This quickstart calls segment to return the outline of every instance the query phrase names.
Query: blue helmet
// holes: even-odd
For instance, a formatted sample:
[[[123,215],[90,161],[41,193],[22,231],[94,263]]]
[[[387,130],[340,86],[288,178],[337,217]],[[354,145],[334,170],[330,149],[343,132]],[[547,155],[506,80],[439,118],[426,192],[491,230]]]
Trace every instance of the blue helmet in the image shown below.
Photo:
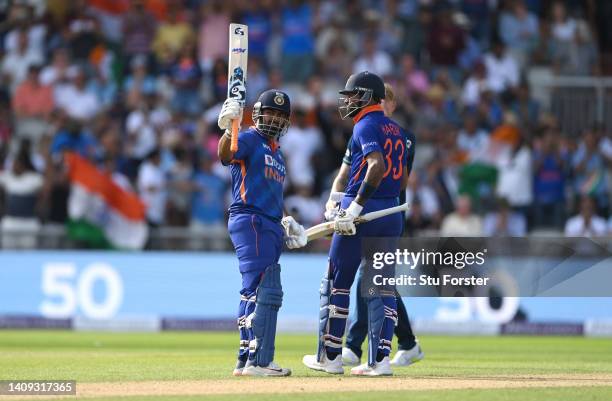
[[[376,103],[385,98],[385,88],[383,80],[377,75],[368,71],[364,71],[359,73],[351,75],[346,82],[345,88],[339,91],[340,95],[338,102],[338,108],[342,119],[355,116],[361,109],[369,104],[373,98]]]
[[[277,139],[286,133],[290,123],[289,119],[291,112],[290,100],[287,94],[281,91],[274,89],[270,89],[262,93],[253,107],[252,119],[258,131],[262,134],[274,139]],[[281,112],[281,114],[271,115],[266,115],[265,110],[275,110]]]

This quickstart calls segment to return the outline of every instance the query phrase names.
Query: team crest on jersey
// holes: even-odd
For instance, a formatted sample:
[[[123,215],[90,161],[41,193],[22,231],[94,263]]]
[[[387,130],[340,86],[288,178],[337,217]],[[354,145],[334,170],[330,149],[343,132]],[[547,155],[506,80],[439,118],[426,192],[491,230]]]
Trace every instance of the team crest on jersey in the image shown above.
[[[273,100],[277,105],[281,106],[285,103],[284,96],[281,94],[277,92]]]

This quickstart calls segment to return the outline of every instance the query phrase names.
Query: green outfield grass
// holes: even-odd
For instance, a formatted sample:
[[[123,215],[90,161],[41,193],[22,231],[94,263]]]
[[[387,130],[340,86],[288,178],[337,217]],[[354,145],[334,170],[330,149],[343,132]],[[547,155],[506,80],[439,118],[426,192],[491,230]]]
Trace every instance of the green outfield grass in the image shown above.
[[[225,379],[229,383],[245,379],[229,376],[234,364],[238,338],[236,333],[93,333],[54,331],[0,331],[0,380],[31,379],[73,379],[79,382],[124,382]],[[426,360],[407,368],[395,369],[396,376],[412,378],[454,378],[467,380],[480,378],[517,376],[606,374],[612,378],[612,339],[591,339],[579,337],[460,337],[422,336],[420,340],[426,355]],[[370,399],[391,400],[409,399],[413,401],[430,400],[540,400],[544,399],[583,400],[612,400],[612,380],[606,386],[558,388],[443,390],[414,391],[408,398],[405,392],[368,392],[317,395],[316,399],[356,401]],[[277,363],[293,368],[292,380],[325,375],[306,369],[301,363],[302,355],[315,352],[315,335],[279,335],[277,342]],[[301,400],[312,399],[306,388],[304,394],[270,395],[266,394],[250,396],[248,400]],[[197,399],[193,397],[127,397],[128,401],[167,399]],[[203,400],[216,399],[230,400],[243,399],[239,395],[232,395],[196,397]],[[365,377],[364,388],[368,387],[367,380],[378,380]]]

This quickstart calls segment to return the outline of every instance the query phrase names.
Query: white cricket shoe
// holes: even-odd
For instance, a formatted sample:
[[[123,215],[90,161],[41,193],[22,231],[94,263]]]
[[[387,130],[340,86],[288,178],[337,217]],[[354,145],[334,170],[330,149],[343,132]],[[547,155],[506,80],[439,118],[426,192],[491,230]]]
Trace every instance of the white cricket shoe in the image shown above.
[[[374,364],[374,366],[370,366],[366,363],[360,365],[351,369],[351,374],[358,376],[389,376],[393,374],[390,363],[389,357],[385,357],[382,361]]]
[[[282,368],[275,363],[271,361],[268,366],[264,367],[252,365],[246,366],[243,370],[241,376],[265,376],[272,377],[291,376],[291,370],[286,368]]]
[[[234,375],[232,376],[241,376],[246,364],[246,361],[238,360],[232,374]]]
[[[393,366],[408,366],[424,359],[424,353],[421,348],[418,342],[414,347],[409,350],[398,350],[394,357],[390,363]]]
[[[344,366],[355,366],[359,365],[360,361],[360,359],[351,349],[347,347],[343,347],[342,352],[342,362]]]
[[[321,371],[332,374],[344,374],[342,357],[339,353],[334,360],[328,360],[326,355],[324,354],[321,362],[317,361],[317,355],[305,355],[303,358],[303,364],[309,368],[314,370]]]

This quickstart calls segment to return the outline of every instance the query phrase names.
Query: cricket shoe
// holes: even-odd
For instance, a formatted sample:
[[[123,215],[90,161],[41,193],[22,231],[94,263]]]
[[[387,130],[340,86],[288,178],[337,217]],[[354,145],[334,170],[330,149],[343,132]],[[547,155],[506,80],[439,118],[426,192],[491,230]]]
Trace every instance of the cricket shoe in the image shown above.
[[[282,368],[275,363],[271,361],[266,367],[251,365],[245,367],[242,372],[241,376],[257,376],[274,377],[291,376],[291,370],[286,368]]]
[[[370,366],[366,363],[362,364],[351,369],[351,374],[358,376],[390,376],[393,374],[390,363],[389,357],[384,357],[382,361],[374,364],[374,366]]]
[[[418,342],[414,347],[409,350],[398,350],[394,357],[390,363],[393,366],[408,366],[424,359],[424,353],[421,348]]]
[[[360,361],[360,357],[357,356],[357,354],[347,347],[343,347],[342,352],[342,362],[344,366],[355,366],[359,365]]]
[[[232,374],[234,375],[232,376],[241,376],[245,367],[246,363],[246,359],[245,361],[239,359],[237,362]]]
[[[343,364],[342,357],[339,353],[333,360],[329,360],[325,354],[324,354],[321,362],[317,361],[317,355],[305,355],[303,358],[303,364],[309,368],[314,370],[321,371],[332,374],[344,374]]]

